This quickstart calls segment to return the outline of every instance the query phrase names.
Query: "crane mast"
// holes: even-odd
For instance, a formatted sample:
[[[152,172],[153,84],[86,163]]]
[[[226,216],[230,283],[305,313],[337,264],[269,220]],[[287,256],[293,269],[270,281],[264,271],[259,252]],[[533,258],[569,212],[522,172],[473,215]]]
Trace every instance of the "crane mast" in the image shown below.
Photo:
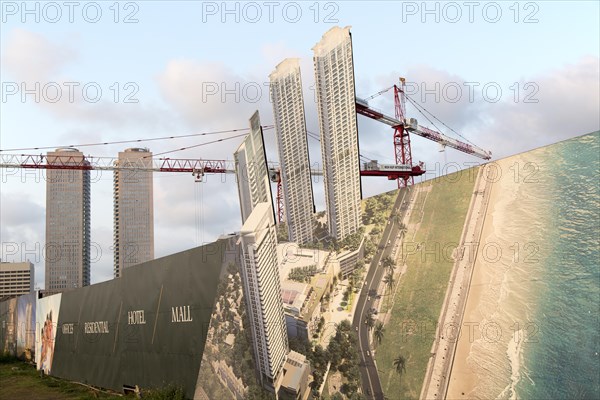
[[[397,164],[408,165],[412,165],[412,157],[409,133],[404,124],[399,124],[393,127],[394,131],[393,141],[394,140],[395,159]],[[404,121],[406,112],[405,99],[405,79],[400,77],[400,87],[394,85],[394,94],[395,114],[397,121]],[[409,183],[414,185],[414,177],[410,176],[403,179],[398,179],[398,187],[406,187]]]

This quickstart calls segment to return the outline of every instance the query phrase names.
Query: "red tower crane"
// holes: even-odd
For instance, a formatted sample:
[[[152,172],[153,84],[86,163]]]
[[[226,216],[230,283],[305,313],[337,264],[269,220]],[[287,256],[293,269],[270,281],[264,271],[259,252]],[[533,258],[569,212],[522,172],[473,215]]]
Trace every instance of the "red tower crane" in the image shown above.
[[[125,159],[121,158],[87,156],[83,157],[66,154],[53,156],[50,163],[46,155],[16,154],[6,154],[0,153],[0,168],[54,169],[79,170],[105,170],[109,171],[120,170],[150,171],[157,172],[185,172],[192,173],[198,183],[205,174],[235,173],[235,166],[233,161],[221,160],[191,159],[158,158],[152,159],[150,163],[146,160],[135,159],[129,162]],[[389,179],[398,179],[413,175],[419,175],[425,172],[418,167],[410,169],[394,166],[380,165],[373,161],[364,165],[364,169],[360,172],[362,176],[385,176]],[[276,205],[279,222],[284,220],[284,202],[281,178],[281,170],[277,163],[269,163],[268,169],[271,181],[277,184]],[[322,170],[312,169],[311,175],[324,175]]]
[[[48,162],[47,156],[41,155],[14,154],[0,154],[0,168],[58,169],[81,170],[129,170],[163,172],[191,172],[199,181],[205,173],[235,173],[233,161],[217,160],[189,159],[179,159],[163,158],[153,159],[151,163],[144,161],[140,162],[140,158],[134,159],[130,162],[122,158],[103,157],[63,155],[52,156],[52,161]]]
[[[482,149],[474,145],[460,141],[428,128],[418,125],[417,119],[413,118],[406,118],[405,104],[406,100],[405,83],[405,79],[400,77],[400,84],[389,87],[365,99],[356,98],[356,112],[361,115],[365,116],[383,123],[394,129],[393,139],[395,159],[397,164],[404,165],[412,165],[412,158],[410,136],[410,132],[430,140],[440,143],[443,147],[447,146],[468,154],[487,160],[491,159],[491,152]],[[389,116],[369,106],[368,101],[390,90],[393,89],[394,97],[395,117]],[[398,186],[403,187],[414,183],[414,175],[398,176]]]

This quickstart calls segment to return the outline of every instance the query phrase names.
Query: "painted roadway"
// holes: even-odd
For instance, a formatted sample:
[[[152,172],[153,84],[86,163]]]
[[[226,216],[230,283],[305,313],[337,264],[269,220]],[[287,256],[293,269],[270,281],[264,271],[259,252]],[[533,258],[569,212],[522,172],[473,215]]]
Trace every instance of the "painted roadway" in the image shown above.
[[[377,250],[373,258],[362,289],[358,299],[353,321],[353,329],[358,330],[360,363],[359,368],[361,378],[363,395],[368,399],[385,400],[373,354],[369,346],[369,329],[365,322],[369,311],[374,305],[376,299],[378,287],[384,276],[385,270],[380,264],[381,260],[392,253],[392,248],[399,233],[399,224],[390,219],[385,228]],[[411,190],[407,189],[401,191],[393,207],[393,212],[400,212],[400,221],[402,221],[410,203]]]

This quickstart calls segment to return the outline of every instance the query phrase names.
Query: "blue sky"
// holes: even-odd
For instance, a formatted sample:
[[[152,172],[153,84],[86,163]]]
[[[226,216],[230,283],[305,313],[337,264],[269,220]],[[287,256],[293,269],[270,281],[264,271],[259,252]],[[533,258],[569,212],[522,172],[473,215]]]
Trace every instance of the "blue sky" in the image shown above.
[[[595,1],[567,2],[364,2],[236,2],[149,1],[111,2],[77,2],[71,24],[68,9],[63,3],[26,2],[34,14],[23,14],[22,2],[2,2],[1,59],[0,149],[47,146],[154,137],[247,127],[250,114],[258,108],[264,125],[272,124],[272,113],[268,98],[268,74],[286,57],[301,58],[308,129],[317,133],[316,108],[309,89],[314,80],[311,49],[331,26],[352,26],[357,95],[369,95],[392,85],[402,75],[419,88],[458,86],[464,90],[458,101],[449,101],[440,88],[441,99],[416,91],[412,97],[478,146],[494,151],[495,159],[599,129],[599,3]],[[239,229],[239,214],[234,179],[211,176],[206,184],[195,184],[187,174],[155,175],[156,256],[166,255],[216,238],[219,234]],[[4,170],[0,184],[0,201],[2,259],[36,258],[37,283],[43,285],[43,257],[34,254],[44,243],[45,188],[42,175]],[[92,186],[92,239],[103,252],[92,266],[92,281],[98,282],[112,277],[112,176],[103,173]],[[390,163],[393,159],[390,129],[360,118],[359,127],[361,153]],[[452,151],[440,152],[435,144],[413,139],[413,159],[434,163],[479,161]],[[37,81],[42,86],[54,81],[63,87],[63,98],[55,103],[7,92],[16,85],[33,88]],[[230,159],[241,138],[170,155],[176,157]],[[98,103],[87,102],[76,89],[74,102],[65,101],[67,90],[63,82],[92,83],[103,90]],[[366,196],[394,188],[394,183],[370,178],[362,182]],[[148,145],[154,153],[206,141],[197,138]],[[86,147],[86,154],[114,157],[124,146]],[[392,113],[390,93],[373,100],[373,105]],[[211,85],[232,90],[241,97],[236,102],[235,95],[208,94],[205,89]],[[323,209],[322,182],[316,181],[314,187],[318,209]],[[270,159],[277,160],[272,131],[266,137]],[[134,83],[136,103],[124,103],[124,95],[132,92],[123,85]],[[319,144],[311,142],[311,162],[320,162]],[[502,94],[483,93],[482,87],[500,88]],[[472,82],[474,98],[469,100],[465,82]],[[90,23],[97,8],[103,12],[97,23]],[[113,98],[116,81],[120,97],[116,103]],[[7,245],[16,243],[19,250],[7,252]],[[127,14],[138,22],[124,24]],[[426,122],[413,108],[408,112]],[[58,9],[63,17],[53,23]],[[224,7],[234,11],[225,15]],[[269,6],[274,11],[269,21]]]

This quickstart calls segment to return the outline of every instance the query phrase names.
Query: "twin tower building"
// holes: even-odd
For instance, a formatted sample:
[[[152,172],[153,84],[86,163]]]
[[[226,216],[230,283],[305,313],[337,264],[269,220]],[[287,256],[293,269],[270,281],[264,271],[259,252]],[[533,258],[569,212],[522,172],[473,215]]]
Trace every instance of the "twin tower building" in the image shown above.
[[[254,349],[257,373],[263,386],[277,393],[280,386],[285,386],[288,360],[296,357],[289,349],[281,292],[277,251],[276,223],[262,130],[258,112],[250,119],[251,131],[234,155],[243,226],[240,233],[241,253],[241,275]],[[360,220],[360,204],[361,196],[358,139],[355,106],[355,91],[350,28],[335,27],[328,31],[314,48],[314,59],[317,101],[319,117],[328,224],[330,236],[339,240],[358,231]],[[289,240],[301,244],[313,243],[313,220],[314,208],[300,67],[297,59],[285,59],[269,77],[281,167],[281,176],[284,193]]]
[[[350,27],[343,28],[335,27],[328,31],[314,48],[315,91],[319,121],[328,228],[330,237],[340,240],[358,231],[360,224],[360,212],[361,188],[357,120],[355,105],[355,84]],[[305,244],[313,242],[313,218],[314,208],[301,76],[298,59],[285,59],[270,76],[271,97],[277,134],[282,182],[286,211],[286,219],[290,241]]]
[[[99,176],[90,177],[90,165],[83,153],[72,147],[67,147],[46,153],[47,165],[53,167],[48,169],[46,183],[46,234],[45,257],[45,290],[48,294],[62,292],[90,285],[90,264],[92,260],[101,256],[102,249],[90,242],[91,209],[90,192],[91,181],[99,178]],[[139,166],[147,168],[152,167],[152,154],[147,148],[131,148],[119,153],[115,167],[121,166],[125,169],[115,169],[113,177],[114,181],[114,233],[113,244],[115,277],[120,277],[124,268],[154,259],[153,187],[152,172],[128,168],[132,166]]]

